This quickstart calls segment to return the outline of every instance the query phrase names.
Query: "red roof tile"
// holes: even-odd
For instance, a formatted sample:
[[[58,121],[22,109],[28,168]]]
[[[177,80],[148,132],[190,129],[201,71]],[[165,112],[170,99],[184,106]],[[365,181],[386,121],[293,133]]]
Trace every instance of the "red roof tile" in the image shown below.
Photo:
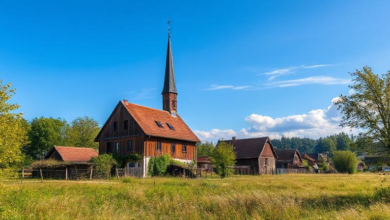
[[[68,162],[87,162],[91,160],[94,157],[98,156],[98,152],[95,150],[91,148],[77,147],[69,147],[59,146],[55,146],[53,150],[57,151],[61,157],[63,161]],[[50,153],[51,152],[49,152],[48,157]]]
[[[207,163],[211,164],[212,162],[208,156],[198,156],[197,159],[197,163]]]
[[[175,139],[190,141],[195,142],[201,142],[198,138],[191,130],[181,118],[177,113],[176,116],[172,116],[169,112],[138,105],[130,103],[123,103],[127,110],[142,129],[146,135]],[[162,128],[158,127],[155,121],[160,122],[163,126]],[[167,122],[175,129],[172,130],[168,127]]]

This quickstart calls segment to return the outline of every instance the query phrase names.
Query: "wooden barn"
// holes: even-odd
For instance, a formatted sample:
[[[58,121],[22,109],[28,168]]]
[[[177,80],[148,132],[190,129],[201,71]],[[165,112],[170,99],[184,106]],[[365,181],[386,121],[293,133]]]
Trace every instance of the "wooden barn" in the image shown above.
[[[270,140],[269,137],[254,138],[244,139],[237,139],[233,136],[232,140],[221,140],[225,142],[232,144],[236,153],[236,166],[250,166],[249,174],[274,174],[276,171],[275,167],[275,163],[277,159],[277,156]]]
[[[276,155],[277,153],[278,158],[276,162],[276,168],[296,169],[301,167],[302,165],[302,159],[300,154],[298,150],[294,149],[275,149]]]
[[[196,160],[196,143],[200,141],[187,125],[177,112],[177,97],[178,95],[175,82],[170,36],[168,34],[168,41],[166,62],[164,86],[162,92],[162,102],[163,106],[162,110],[147,107],[131,103],[126,100],[119,101],[98,135],[94,140],[99,143],[99,154],[103,154],[107,153],[124,155],[137,153],[143,156],[139,162],[135,163],[130,163],[126,166],[142,169],[143,177],[147,176],[149,158],[153,157],[168,154],[175,160],[188,164]]]

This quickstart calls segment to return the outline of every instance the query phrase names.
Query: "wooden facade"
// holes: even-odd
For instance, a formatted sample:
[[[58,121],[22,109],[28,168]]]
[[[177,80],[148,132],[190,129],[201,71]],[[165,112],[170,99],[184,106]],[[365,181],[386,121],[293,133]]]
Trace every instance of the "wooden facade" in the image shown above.
[[[279,168],[293,169],[300,168],[302,165],[302,159],[300,154],[298,150],[294,149],[284,149],[286,150],[281,149],[277,149],[276,152],[278,156],[278,160],[276,162],[276,167]]]

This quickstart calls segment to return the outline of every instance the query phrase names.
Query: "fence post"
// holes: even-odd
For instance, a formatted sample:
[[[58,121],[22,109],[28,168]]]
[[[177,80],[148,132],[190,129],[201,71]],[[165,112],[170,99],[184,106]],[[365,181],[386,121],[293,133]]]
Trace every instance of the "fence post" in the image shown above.
[[[90,179],[91,180],[92,180],[93,174],[93,166],[91,165]]]
[[[116,168],[116,175],[119,180],[118,168]]]
[[[68,180],[68,168],[66,166],[65,173],[65,179]]]
[[[42,169],[40,167],[40,170],[41,182],[43,182],[43,178]]]

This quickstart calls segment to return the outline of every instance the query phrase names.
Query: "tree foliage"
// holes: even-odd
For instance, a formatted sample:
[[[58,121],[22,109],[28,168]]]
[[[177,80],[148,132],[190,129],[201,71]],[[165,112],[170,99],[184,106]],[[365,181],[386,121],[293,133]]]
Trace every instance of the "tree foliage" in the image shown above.
[[[232,170],[227,167],[232,166],[234,166],[236,161],[236,154],[234,150],[234,148],[231,144],[221,141],[223,142],[219,142],[213,151],[211,158],[213,165],[216,169],[218,176],[219,174],[221,178],[223,178],[227,177]]]
[[[42,117],[40,118],[34,118],[31,123],[31,128],[28,134],[30,143],[25,149],[26,154],[33,158],[38,159],[50,150],[54,145],[61,146],[66,146],[66,130],[68,125],[66,121],[59,118],[58,119],[52,118],[46,118]]]
[[[96,173],[104,178],[109,178],[110,176],[110,172],[113,166],[118,164],[117,163],[115,159],[114,159],[112,155],[108,154],[104,154],[100,155],[91,159],[91,161],[94,165],[96,172]]]
[[[97,149],[98,147],[98,143],[93,141],[95,137],[96,137],[100,130],[100,129],[99,125],[97,121],[89,117],[85,116],[84,118],[79,117],[72,121],[66,132],[66,141],[67,145],[71,146],[80,147],[89,147]]]
[[[25,122],[22,117],[22,114],[15,113],[13,112],[19,108],[19,104],[13,104],[9,103],[10,100],[15,93],[15,89],[12,89],[10,84],[3,85],[3,81],[0,80],[0,169],[6,169],[14,166],[22,162],[23,157],[22,153],[21,148],[28,143],[27,132],[28,129]],[[2,173],[0,170],[0,176]]]
[[[197,156],[211,156],[214,149],[215,148],[213,143],[211,142],[206,142],[208,141],[204,142],[203,142],[197,145]]]
[[[352,174],[356,172],[358,160],[356,156],[353,152],[347,151],[336,151],[335,153],[334,151],[334,156],[332,158],[333,164],[337,171],[341,173],[347,173]]]
[[[361,70],[356,70],[356,72],[351,73],[353,85],[348,86],[352,89],[353,93],[347,96],[341,95],[340,100],[336,103],[343,114],[341,125],[353,128],[363,129],[364,131],[363,135],[381,144],[381,146],[390,151],[390,71],[381,76],[373,73],[371,68],[366,66]]]

